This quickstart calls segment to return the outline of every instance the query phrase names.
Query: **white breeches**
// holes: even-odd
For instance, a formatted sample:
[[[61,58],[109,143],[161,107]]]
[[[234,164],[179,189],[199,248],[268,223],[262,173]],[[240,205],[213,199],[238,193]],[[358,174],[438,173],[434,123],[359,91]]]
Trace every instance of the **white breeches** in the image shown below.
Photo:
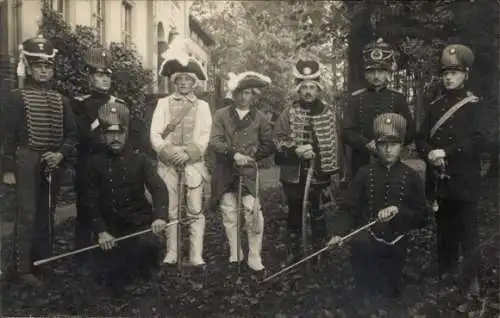
[[[158,171],[159,175],[164,181],[168,189],[169,197],[169,221],[173,221],[178,219],[178,207],[180,206],[183,210],[181,218],[190,217],[196,218],[194,221],[190,221],[189,228],[189,236],[190,248],[189,259],[193,266],[200,265],[205,263],[202,256],[203,252],[203,247],[205,224],[205,217],[202,210],[204,179],[194,184],[185,180],[184,192],[186,193],[186,202],[178,202],[178,172],[173,168],[159,164]],[[167,253],[164,260],[164,263],[174,264],[178,261],[183,261],[178,259],[178,247],[177,236],[178,226],[171,226],[167,228],[166,237]]]
[[[264,223],[264,219],[260,205],[255,213],[258,213],[257,218],[253,218],[252,211],[254,204],[256,198],[251,195],[245,195],[242,199],[242,204],[244,212],[240,222],[244,221],[246,226],[248,238],[248,255],[247,262],[250,268],[257,271],[262,270],[264,267],[262,263],[261,255],[263,235],[263,230],[258,233],[256,233],[250,230],[251,224],[254,220],[260,223],[260,228],[263,229]],[[238,252],[238,232],[237,221],[238,210],[236,193],[225,193],[221,198],[220,205],[220,209],[222,213],[222,218],[230,248],[230,255],[229,262],[237,262],[239,252],[240,260],[244,259],[243,251],[241,247],[241,240],[239,246],[240,248]]]

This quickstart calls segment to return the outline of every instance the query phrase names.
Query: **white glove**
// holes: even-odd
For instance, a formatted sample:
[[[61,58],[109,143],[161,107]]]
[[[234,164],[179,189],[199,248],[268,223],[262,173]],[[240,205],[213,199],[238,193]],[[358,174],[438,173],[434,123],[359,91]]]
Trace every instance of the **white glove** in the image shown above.
[[[432,161],[436,161],[438,159],[442,159],[446,157],[446,153],[441,149],[435,149],[431,151],[430,151],[428,155],[428,159],[432,162]]]
[[[108,250],[112,249],[115,245],[115,239],[112,235],[107,232],[102,232],[98,234],[98,243],[103,250]]]
[[[314,159],[316,155],[314,151],[310,150],[303,153],[303,158],[307,160],[309,160]]]
[[[399,213],[399,211],[398,207],[394,206],[389,206],[379,211],[378,215],[377,216],[378,220],[383,223],[389,221]]]
[[[327,246],[330,248],[335,247],[333,246],[337,245],[341,246],[343,243],[342,238],[339,236],[334,236],[328,241]]]
[[[160,219],[156,219],[152,224],[151,226],[153,234],[158,234],[165,230],[167,224],[164,220]]]
[[[295,151],[298,157],[303,157],[304,154],[309,151],[312,151],[313,149],[312,145],[308,144],[304,145],[302,145],[297,147]]]

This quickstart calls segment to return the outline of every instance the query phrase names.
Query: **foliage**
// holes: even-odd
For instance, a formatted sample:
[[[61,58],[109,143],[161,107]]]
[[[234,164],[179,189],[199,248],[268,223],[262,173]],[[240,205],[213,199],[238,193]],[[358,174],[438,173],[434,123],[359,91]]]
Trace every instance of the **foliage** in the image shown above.
[[[197,16],[215,38],[216,45],[212,51],[212,60],[219,75],[225,78],[230,71],[236,73],[248,70],[264,73],[272,79],[273,83],[269,89],[263,92],[264,104],[271,105],[277,112],[293,97],[292,90],[294,86],[292,68],[296,60],[300,57],[309,57],[319,60],[324,66],[325,70],[323,80],[327,90],[325,97],[331,101],[333,96],[337,91],[333,84],[331,69],[333,62],[331,51],[332,46],[322,43],[311,46],[306,49],[300,49],[298,44],[301,32],[297,27],[297,22],[292,20],[289,13],[292,8],[287,2],[279,1],[230,1],[223,2],[213,1],[196,2],[192,8],[192,14]],[[336,54],[338,61],[342,54]]]
[[[100,46],[94,28],[78,25],[72,30],[71,25],[65,22],[61,14],[52,10],[45,5],[42,11],[42,18],[39,31],[47,38],[53,41],[59,52],[56,62],[55,83],[56,87],[61,93],[70,97],[88,93],[88,82],[84,67],[83,56],[90,46]],[[132,117],[139,119],[143,119],[146,95],[154,80],[152,71],[145,69],[137,52],[134,47],[127,47],[120,43],[111,43],[108,49],[112,61],[111,65],[113,86],[111,90],[113,94],[125,100],[130,105]]]

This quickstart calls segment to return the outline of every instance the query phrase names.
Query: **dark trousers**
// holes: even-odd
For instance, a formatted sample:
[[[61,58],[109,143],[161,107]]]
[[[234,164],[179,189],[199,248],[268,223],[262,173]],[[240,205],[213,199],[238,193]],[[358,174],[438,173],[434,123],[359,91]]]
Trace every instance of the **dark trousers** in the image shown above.
[[[376,241],[366,234],[366,239],[353,241],[351,251],[351,259],[353,272],[357,291],[357,295],[361,299],[365,297],[369,298],[375,296],[379,296],[391,298],[397,297],[401,292],[402,286],[401,286],[403,267],[404,269],[407,250],[407,240],[404,238],[394,245],[387,245]]]
[[[100,282],[111,287],[119,288],[130,282],[136,277],[148,278],[154,266],[159,264],[160,250],[161,248],[154,234],[148,233],[140,236],[121,241],[112,249],[107,251],[99,250],[94,253],[95,262],[94,263],[97,267],[97,277]],[[116,238],[128,234],[145,229],[152,224],[148,223],[140,226],[116,219],[108,223],[108,232]]]
[[[478,275],[479,270],[479,254],[474,251],[478,244],[477,211],[477,202],[470,202],[441,199],[439,205],[439,209],[436,214],[437,232],[437,250],[440,273],[442,274],[456,270],[461,250],[464,260],[464,266],[466,277],[472,277]]]
[[[291,235],[300,236],[302,232],[302,208],[305,185],[305,181],[304,181],[297,184],[282,182],[284,192],[287,198],[288,208],[288,223],[287,221],[288,230]],[[320,209],[320,199],[321,193],[329,184],[322,184],[320,185],[311,185],[309,196],[310,210],[309,208],[311,229],[313,237],[313,244],[315,248],[321,248],[325,242],[327,232],[324,211]]]
[[[33,272],[32,262],[41,259],[51,256],[54,236],[53,229],[53,215],[55,210],[60,178],[60,170],[57,169],[52,172],[52,179],[50,185],[44,173],[44,167],[40,160],[40,153],[26,148],[20,148],[16,154],[16,183],[17,211],[14,232],[15,238],[14,257],[16,272],[23,274]]]
[[[85,210],[83,202],[86,188],[86,179],[88,168],[87,169],[88,156],[85,156],[78,159],[75,166],[75,176],[74,185],[76,196],[76,210],[77,212],[75,224],[74,243],[75,249],[79,249],[90,245],[93,241],[92,230],[92,221],[89,213]],[[86,254],[81,254],[80,258],[85,257]]]

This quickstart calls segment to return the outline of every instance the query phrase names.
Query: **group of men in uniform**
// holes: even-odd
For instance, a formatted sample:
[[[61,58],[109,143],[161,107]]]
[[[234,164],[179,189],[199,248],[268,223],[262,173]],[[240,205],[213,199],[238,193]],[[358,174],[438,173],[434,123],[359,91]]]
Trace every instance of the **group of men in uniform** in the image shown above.
[[[8,117],[4,116],[3,182],[17,186],[18,208],[16,223],[16,271],[26,283],[39,283],[32,266],[33,261],[51,254],[52,224],[57,188],[57,173],[65,159],[76,154],[77,220],[75,234],[75,248],[85,247],[96,239],[106,253],[101,258],[109,280],[116,282],[124,257],[140,260],[147,239],[135,239],[114,249],[116,237],[134,232],[149,224],[155,234],[165,233],[166,245],[165,266],[182,263],[177,226],[168,226],[167,221],[182,221],[184,206],[189,220],[189,263],[203,273],[206,266],[203,256],[205,222],[203,192],[211,174],[211,208],[220,210],[229,246],[229,269],[240,271],[244,255],[241,245],[240,225],[244,222],[248,237],[247,266],[253,274],[262,276],[265,268],[261,256],[264,222],[259,186],[260,161],[274,154],[288,206],[288,264],[304,258],[305,213],[309,213],[313,249],[343,244],[339,235],[329,239],[320,193],[331,184],[333,175],[338,174],[336,120],[333,106],[322,100],[321,65],[313,60],[299,60],[293,68],[297,98],[285,108],[273,128],[256,104],[260,89],[272,83],[268,77],[255,72],[234,73],[229,82],[231,104],[211,114],[209,105],[194,95],[195,86],[207,78],[201,65],[186,53],[184,41],[175,41],[164,54],[159,73],[173,81],[176,92],[159,100],[153,114],[149,138],[158,160],[156,167],[128,139],[130,129],[129,110],[124,101],[110,95],[111,75],[106,54],[102,49],[89,49],[86,60],[91,94],[75,98],[72,103],[50,88],[56,51],[50,41],[37,37],[24,42],[20,65],[29,75],[26,87],[12,92],[5,101]],[[477,244],[476,207],[479,195],[479,153],[485,146],[479,99],[466,90],[465,83],[474,57],[468,46],[456,45],[446,46],[441,59],[444,90],[429,104],[422,127],[417,131],[404,95],[388,87],[396,59],[394,49],[380,38],[363,51],[368,86],[352,92],[342,118],[342,141],[352,149],[350,164],[353,179],[347,194],[348,214],[354,229],[376,218],[377,224],[355,238],[352,244],[352,262],[356,284],[363,295],[381,294],[396,298],[401,292],[400,279],[405,260],[408,231],[422,227],[426,214],[426,196],[417,173],[400,161],[401,149],[415,139],[418,152],[427,165],[427,197],[437,202],[438,244],[439,267],[443,274],[457,267],[459,246],[466,258]],[[207,147],[214,151],[213,171],[208,171],[206,159]],[[479,284],[477,265],[470,267],[472,283]],[[145,187],[153,199],[145,197]]]

